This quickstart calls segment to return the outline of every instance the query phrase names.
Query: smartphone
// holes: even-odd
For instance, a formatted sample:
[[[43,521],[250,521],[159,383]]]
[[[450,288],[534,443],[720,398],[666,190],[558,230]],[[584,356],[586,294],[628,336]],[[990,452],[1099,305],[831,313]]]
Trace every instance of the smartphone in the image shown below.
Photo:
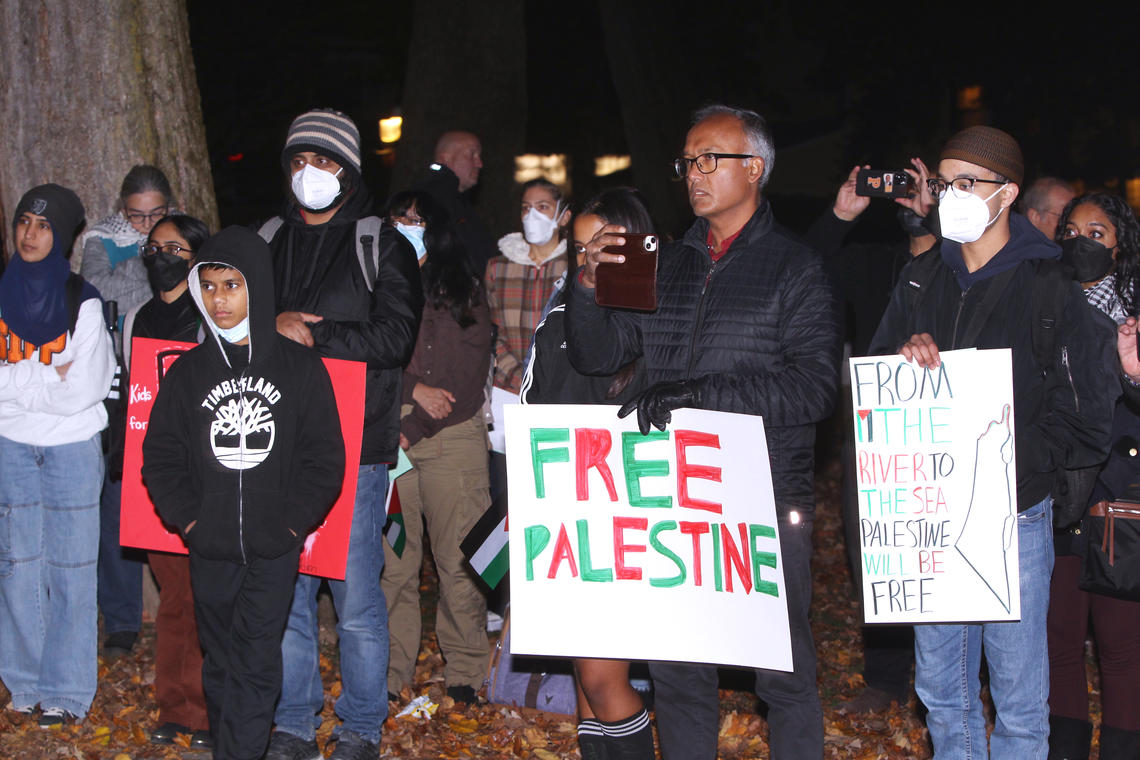
[[[869,169],[862,169],[857,173],[856,186],[856,192],[857,196],[895,198],[908,196],[911,188],[911,177],[906,172]]]
[[[642,311],[653,311],[657,308],[656,287],[659,241],[655,234],[623,233],[624,244],[620,246],[607,246],[602,250],[607,253],[624,255],[626,260],[622,264],[610,263],[599,264],[596,270],[595,302],[599,305],[614,308],[621,308]]]

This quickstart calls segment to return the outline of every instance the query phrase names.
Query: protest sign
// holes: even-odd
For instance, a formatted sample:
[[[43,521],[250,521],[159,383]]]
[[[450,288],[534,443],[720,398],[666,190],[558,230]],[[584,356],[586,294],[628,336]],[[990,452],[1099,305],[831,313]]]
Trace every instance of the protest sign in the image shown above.
[[[676,410],[667,431],[640,435],[633,417],[619,419],[613,406],[512,405],[505,408],[508,483],[512,652],[516,654],[691,661],[791,671],[792,661],[784,582],[768,453],[762,420],[755,416],[691,410]]]
[[[940,367],[924,369],[900,356],[850,358],[856,474],[865,618],[868,623],[926,623],[1020,620],[1017,529],[1017,506],[1012,373],[1009,349],[942,351]]]
[[[164,374],[178,357],[196,345],[192,343],[134,337],[132,344],[121,503],[120,544],[148,550],[187,554],[187,549],[179,533],[168,528],[157,515],[141,477],[142,448],[150,413]],[[363,363],[331,359],[323,359],[334,389],[345,447],[346,470],[341,493],[325,521],[307,539],[301,555],[299,568],[302,573],[343,580],[356,486],[363,422],[365,372]]]

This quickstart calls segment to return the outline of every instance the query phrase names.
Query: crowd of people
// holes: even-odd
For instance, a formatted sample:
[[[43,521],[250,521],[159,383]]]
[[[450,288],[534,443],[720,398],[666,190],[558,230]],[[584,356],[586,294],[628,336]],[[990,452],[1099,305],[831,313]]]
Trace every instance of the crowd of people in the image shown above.
[[[505,461],[489,432],[503,403],[611,405],[647,434],[681,407],[759,415],[766,423],[794,670],[756,670],[773,758],[821,758],[825,739],[810,619],[816,428],[839,403],[844,340],[854,355],[899,354],[923,367],[938,367],[942,350],[1010,348],[1013,366],[1021,616],[1016,622],[867,626],[864,632],[864,691],[843,709],[882,713],[908,704],[911,664],[936,758],[1088,758],[1092,737],[1083,650],[1092,623],[1102,676],[1101,758],[1140,757],[1140,602],[1081,589],[1082,516],[1137,490],[1140,383],[1137,335],[1140,223],[1122,198],[1045,176],[1028,185],[1019,142],[998,128],[974,125],[950,137],[932,166],[912,158],[896,239],[875,245],[845,242],[872,201],[856,192],[856,165],[825,212],[800,236],[780,224],[765,192],[776,154],[765,120],[752,111],[715,104],[695,112],[674,167],[696,219],[683,235],[662,245],[652,312],[607,308],[594,299],[601,265],[623,264],[623,234],[655,232],[651,210],[637,189],[615,186],[574,205],[560,186],[541,178],[521,186],[519,229],[494,241],[469,199],[483,163],[477,135],[448,131],[420,181],[390,198],[378,215],[362,174],[359,130],[347,115],[327,108],[305,112],[288,126],[280,160],[289,191],[278,217],[218,232],[181,210],[163,172],[145,164],[126,172],[116,210],[82,234],[78,274],[68,261],[87,212],[74,190],[50,183],[27,190],[16,207],[0,290],[0,669],[11,709],[50,727],[84,719],[97,689],[98,617],[102,615],[105,658],[132,652],[142,623],[142,578],[148,565],[157,583],[154,743],[171,744],[181,733],[218,759],[316,760],[325,694],[318,663],[318,577],[297,572],[302,547],[333,506],[350,462],[324,357],[364,364],[363,423],[344,579],[327,581],[336,613],[341,676],[331,758],[377,758],[390,703],[412,687],[421,639],[420,570],[428,543],[441,581],[436,621],[448,697],[475,702],[486,679],[488,602],[459,545],[504,489]],[[142,448],[142,477],[162,522],[183,536],[189,557],[119,545],[126,399],[112,390],[130,370],[134,336],[198,343],[163,375]],[[574,659],[583,760],[655,757],[650,714],[624,660]],[[667,760],[717,757],[719,699],[715,664],[648,662],[660,749]],[[853,443],[848,435],[842,454],[848,551],[859,583]],[[390,472],[402,449],[412,467],[394,481],[404,520],[402,552],[385,545]],[[1045,349],[1037,319],[1043,292],[1054,294]],[[981,693],[984,657],[995,715],[988,734]],[[257,419],[256,430],[227,423],[233,417]]]

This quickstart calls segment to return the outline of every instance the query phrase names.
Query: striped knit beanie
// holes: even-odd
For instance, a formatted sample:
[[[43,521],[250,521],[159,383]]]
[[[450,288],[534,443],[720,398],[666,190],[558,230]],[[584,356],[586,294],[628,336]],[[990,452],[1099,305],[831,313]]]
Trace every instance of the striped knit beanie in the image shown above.
[[[314,109],[297,117],[290,126],[282,154],[282,162],[288,172],[290,157],[299,152],[312,151],[333,159],[341,166],[353,169],[358,176],[361,172],[361,159],[359,131],[353,121],[345,114],[332,109]]]
[[[1011,135],[997,128],[986,126],[973,126],[959,132],[948,141],[942,151],[940,159],[957,159],[981,166],[1007,178],[1014,183],[1020,185],[1024,175],[1024,164],[1021,150],[1017,142]]]

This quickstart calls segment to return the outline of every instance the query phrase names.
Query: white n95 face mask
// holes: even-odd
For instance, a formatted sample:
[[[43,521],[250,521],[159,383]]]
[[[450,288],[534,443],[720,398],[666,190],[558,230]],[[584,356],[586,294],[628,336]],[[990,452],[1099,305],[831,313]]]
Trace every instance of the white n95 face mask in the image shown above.
[[[337,178],[343,167],[334,174],[306,164],[303,168],[292,176],[291,187],[296,198],[304,207],[310,210],[317,210],[324,209],[331,205],[341,191],[341,185]]]
[[[1003,184],[989,196],[984,199],[972,192],[960,197],[951,187],[946,189],[939,200],[938,211],[941,234],[944,238],[960,243],[971,243],[977,241],[989,226],[995,222],[1004,209],[990,219],[987,203],[1007,185]]]
[[[558,219],[562,211],[560,203],[556,209],[554,218],[548,217],[536,208],[532,206],[522,220],[524,236],[527,242],[533,245],[543,245],[551,240],[558,228]]]

